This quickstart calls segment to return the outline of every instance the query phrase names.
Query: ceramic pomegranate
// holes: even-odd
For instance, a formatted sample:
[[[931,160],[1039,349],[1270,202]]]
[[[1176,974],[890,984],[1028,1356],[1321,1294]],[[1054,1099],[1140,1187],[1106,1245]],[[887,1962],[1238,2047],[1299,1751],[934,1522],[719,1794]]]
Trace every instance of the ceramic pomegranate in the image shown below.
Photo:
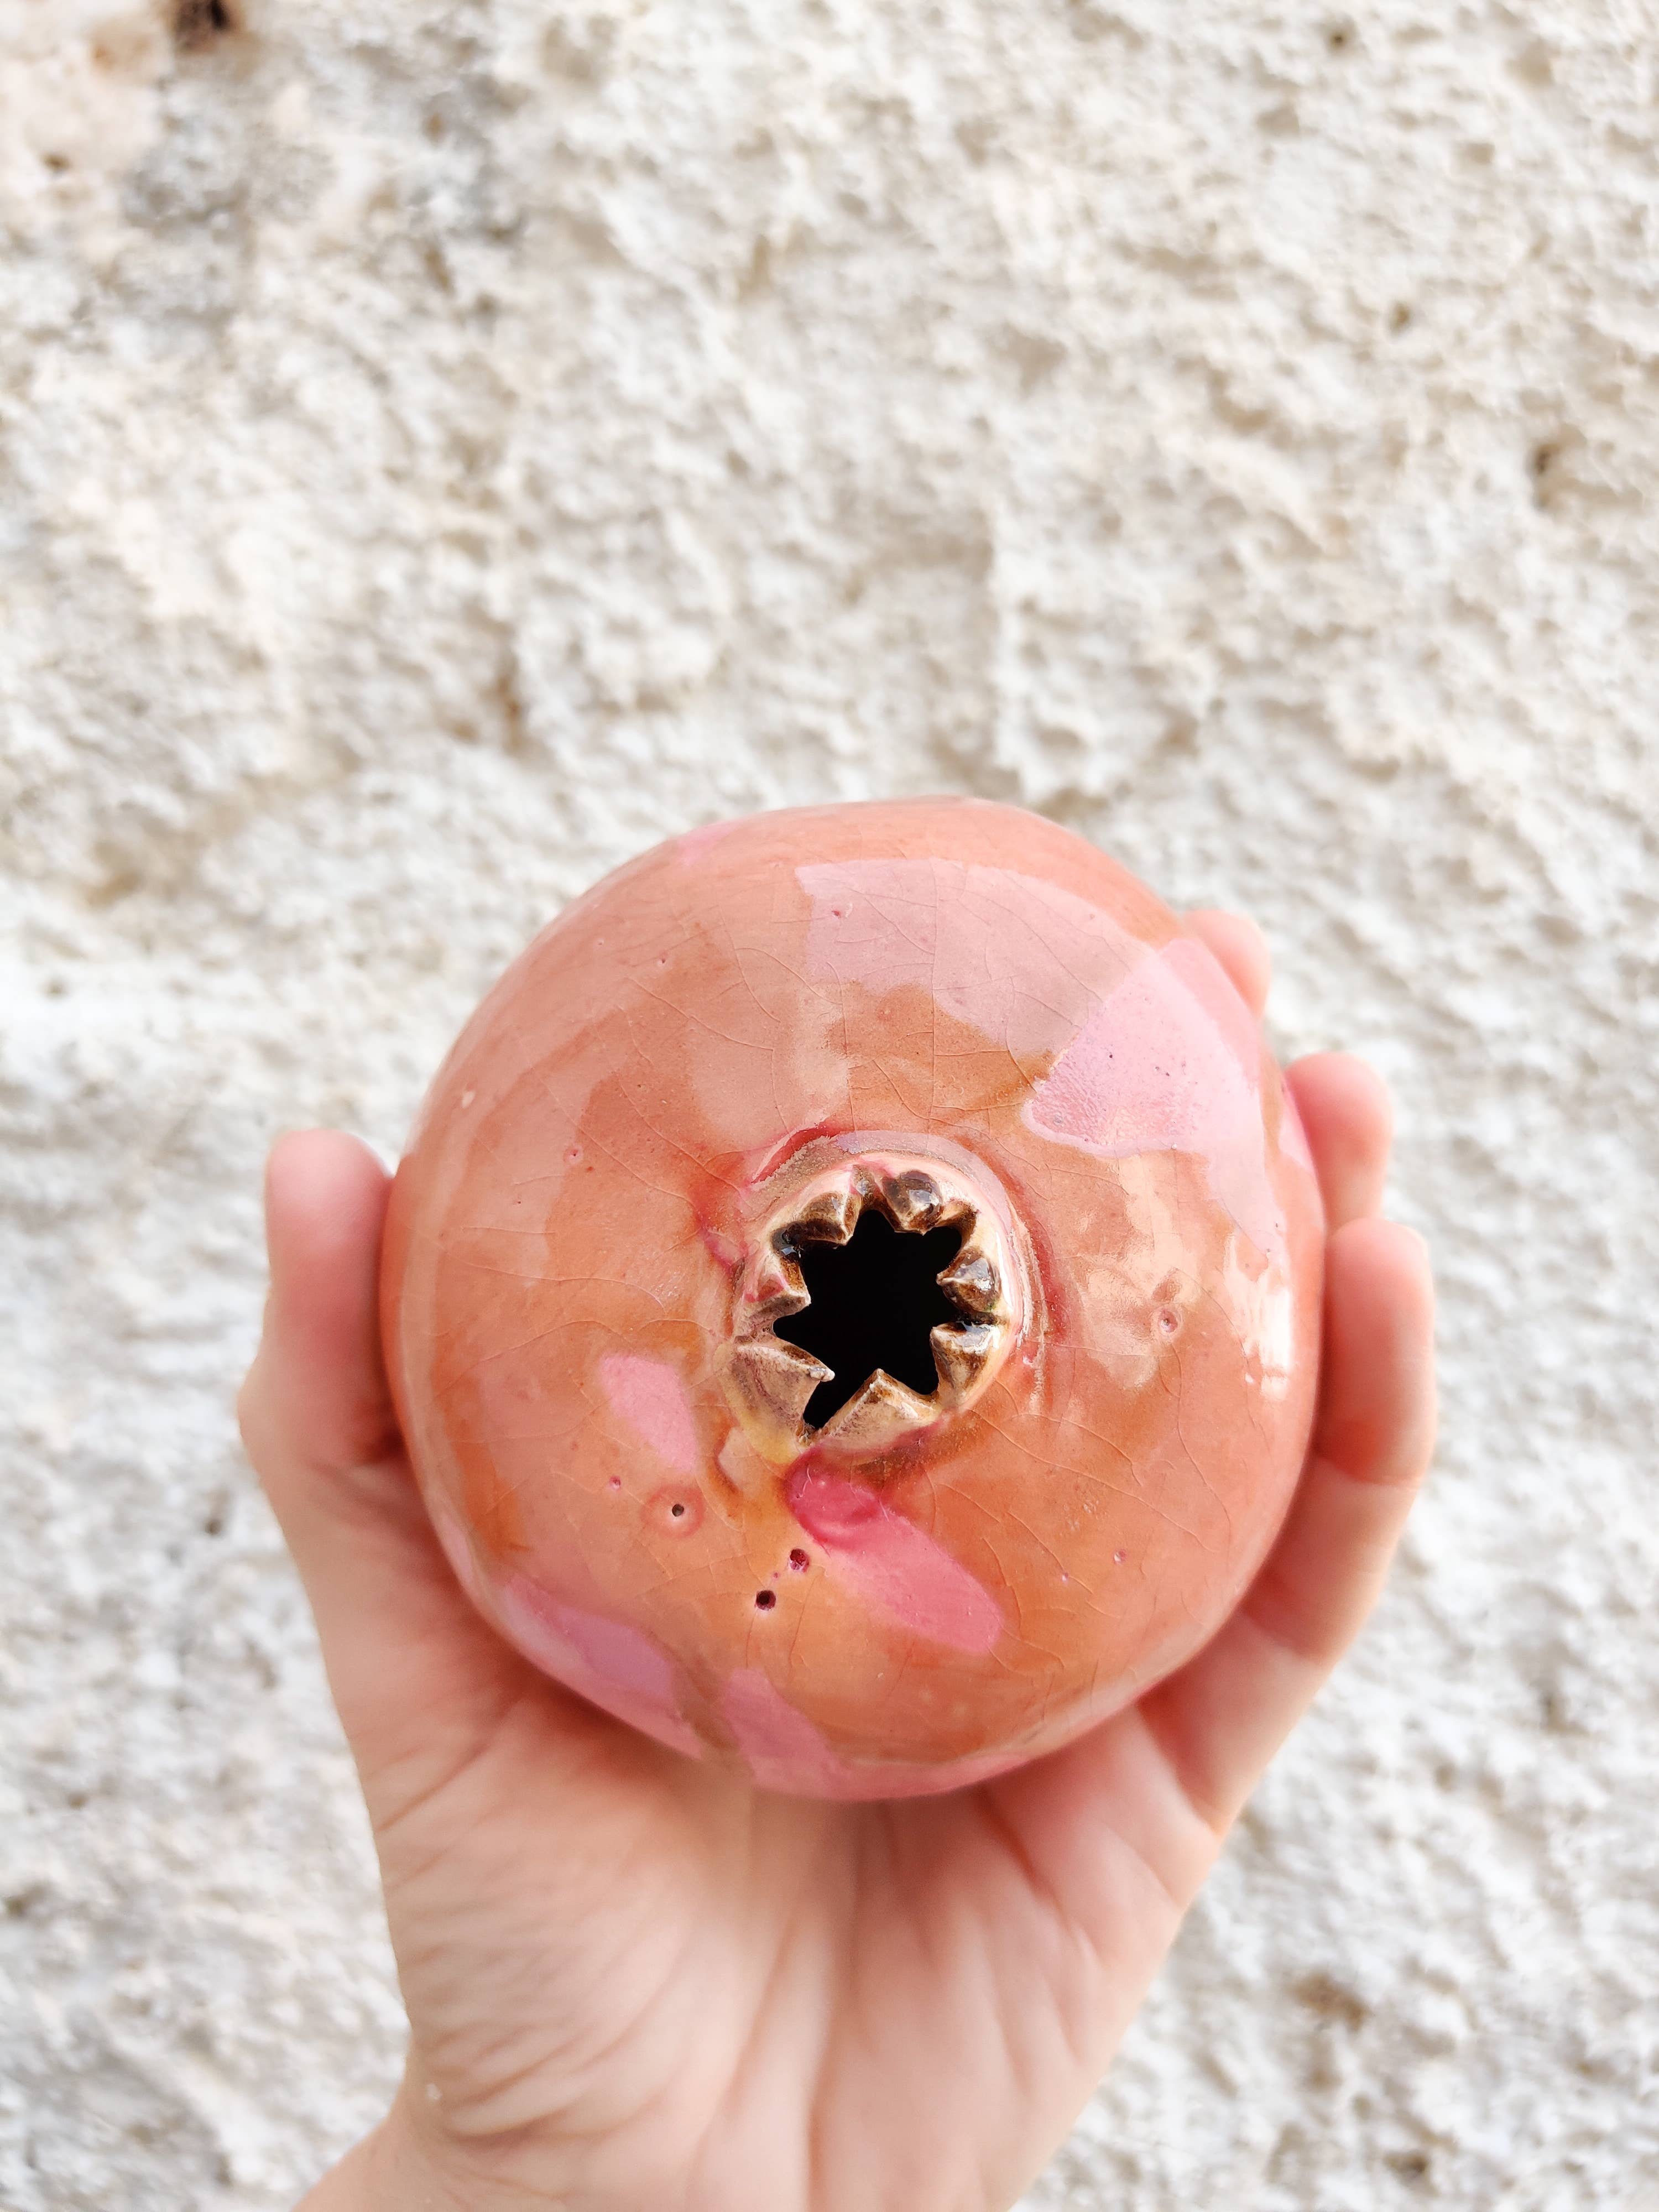
[[[605,1710],[690,1755],[738,1765],[769,1789],[854,1798],[939,1791],[1011,1767],[1086,1730],[1193,1653],[1232,1609],[1280,1522],[1308,1440],[1315,1377],[1322,1229],[1316,1180],[1293,1106],[1249,1012],[1212,956],[1140,883],[1081,839],[1018,810],[932,799],[781,812],[691,832],[619,870],[566,910],[507,970],[469,1024],[435,1080],[395,1182],[384,1262],[384,1331],[396,1404],[431,1516],[457,1574],[481,1611],[536,1664]]]

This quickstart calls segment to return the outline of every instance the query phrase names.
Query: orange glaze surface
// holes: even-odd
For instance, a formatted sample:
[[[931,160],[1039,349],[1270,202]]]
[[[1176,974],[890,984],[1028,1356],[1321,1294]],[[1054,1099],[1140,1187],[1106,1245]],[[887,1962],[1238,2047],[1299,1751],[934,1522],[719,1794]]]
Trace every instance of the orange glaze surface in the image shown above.
[[[692,832],[623,867],[570,907],[508,969],[466,1027],[433,1085],[395,1183],[384,1265],[385,1340],[398,1413],[434,1526],[476,1604],[535,1662],[596,1704],[689,1754],[739,1764],[766,1788],[855,1798],[943,1790],[1053,1748],[1107,1716],[1199,1648],[1232,1609],[1280,1522],[1306,1446],[1315,1386],[1322,1221],[1304,1138],[1255,1022],[1210,953],[1134,878],[1084,841],[1034,816],[973,800],[927,800],[786,811]],[[799,1417],[818,1365],[773,1338],[769,1316],[807,1304],[781,1223],[853,1188],[904,1230],[912,1192],[979,1239],[963,1293],[1001,1303],[957,1315],[933,1342],[969,1347],[931,1398],[878,1382],[817,1431]]]

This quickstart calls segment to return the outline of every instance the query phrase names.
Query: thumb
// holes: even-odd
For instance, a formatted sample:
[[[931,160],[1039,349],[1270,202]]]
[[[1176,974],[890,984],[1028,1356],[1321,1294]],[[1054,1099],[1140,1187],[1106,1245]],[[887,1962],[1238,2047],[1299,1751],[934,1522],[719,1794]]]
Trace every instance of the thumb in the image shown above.
[[[338,1131],[314,1130],[280,1138],[267,1162],[264,1198],[270,1278],[262,1342],[238,1408],[265,1450],[254,1456],[286,1534],[307,1550],[317,1512],[330,1510],[327,1486],[303,1479],[302,1469],[330,1474],[393,1455],[398,1447],[397,1424],[380,1355],[377,1287],[380,1248],[391,1181],[367,1146]]]
[[[319,1130],[284,1137],[273,1150],[266,1172],[266,1222],[271,1277],[262,1341],[238,1401],[244,1440],[307,1592],[336,1704],[376,1814],[386,1810],[385,1785],[404,1774],[411,1790],[427,1788],[434,1765],[450,1765],[508,1698],[520,1666],[465,1599],[434,1536],[403,1449],[381,1357],[378,1317],[378,1259],[391,1180],[365,1146],[341,1133]]]

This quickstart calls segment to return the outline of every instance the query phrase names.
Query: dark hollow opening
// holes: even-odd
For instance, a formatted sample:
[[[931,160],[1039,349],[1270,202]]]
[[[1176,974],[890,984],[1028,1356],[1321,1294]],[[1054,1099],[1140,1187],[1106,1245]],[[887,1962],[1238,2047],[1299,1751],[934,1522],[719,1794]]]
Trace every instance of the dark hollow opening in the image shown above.
[[[240,28],[237,0],[175,0],[173,17],[174,41],[185,51],[204,47],[222,35]]]
[[[775,1334],[813,1354],[833,1371],[808,1400],[805,1417],[808,1427],[819,1428],[852,1397],[878,1367],[921,1395],[935,1392],[939,1378],[928,1338],[934,1326],[962,1319],[936,1281],[961,1247],[961,1230],[946,1226],[922,1233],[896,1232],[881,1214],[866,1208],[845,1245],[802,1237],[794,1249],[811,1302],[804,1310],[775,1323]]]

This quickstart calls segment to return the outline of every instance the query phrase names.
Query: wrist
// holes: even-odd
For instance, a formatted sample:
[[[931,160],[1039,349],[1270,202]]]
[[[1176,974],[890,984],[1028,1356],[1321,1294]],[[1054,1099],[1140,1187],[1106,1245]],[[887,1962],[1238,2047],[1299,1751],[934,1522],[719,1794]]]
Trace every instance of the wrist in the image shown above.
[[[677,2192],[668,2177],[682,2175],[687,2158],[678,2140],[642,2145],[611,2136],[559,2140],[532,2126],[484,2137],[458,2136],[446,2124],[443,2107],[411,2053],[410,2068],[384,2120],[313,2185],[295,2212],[523,2212],[543,2204],[562,2212],[636,2212],[640,2205],[659,2205]]]
[[[402,2090],[386,2118],[325,2175],[302,2199],[295,2212],[483,2212],[476,2197],[461,2197],[446,2178],[438,2161],[408,2124]]]

